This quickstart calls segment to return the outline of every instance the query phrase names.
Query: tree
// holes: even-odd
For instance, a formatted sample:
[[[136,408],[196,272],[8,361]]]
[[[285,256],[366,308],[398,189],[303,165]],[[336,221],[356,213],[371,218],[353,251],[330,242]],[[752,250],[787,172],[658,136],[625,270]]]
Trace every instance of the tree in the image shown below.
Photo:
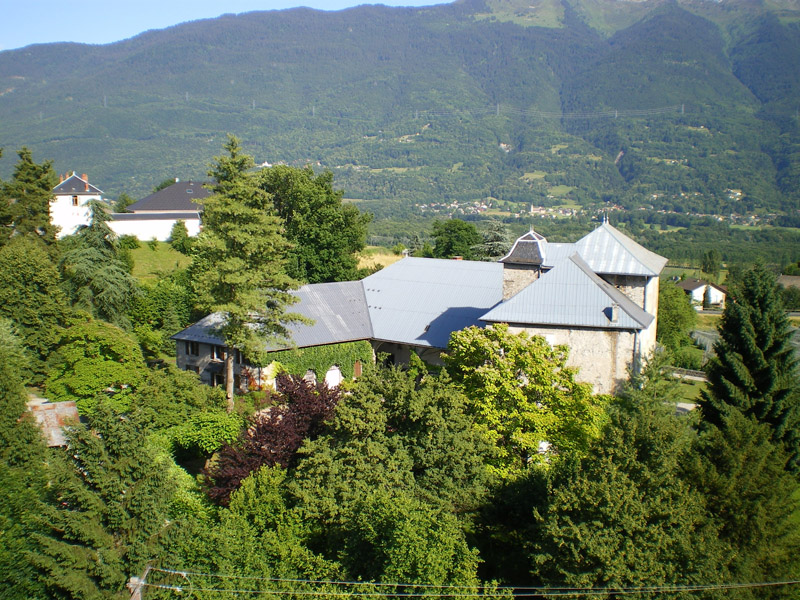
[[[38,384],[44,379],[47,371],[47,358],[58,341],[60,328],[65,324],[67,299],[59,287],[59,274],[43,242],[28,236],[16,236],[0,249],[0,315],[11,320],[29,352],[29,366],[33,374],[32,381]]]
[[[0,192],[0,218],[2,222],[3,239],[0,243],[4,243],[12,234],[31,235],[37,236],[47,244],[54,244],[56,229],[50,222],[50,202],[53,188],[58,181],[50,160],[38,165],[33,161],[32,152],[24,146],[18,153],[19,160],[15,167],[11,181],[4,183]]]
[[[648,390],[634,390],[627,399],[609,404],[610,420],[581,461],[560,461],[555,465],[544,501],[534,512],[535,526],[530,529],[527,538],[531,546],[531,573],[548,586],[593,587],[607,588],[611,597],[615,588],[718,583],[726,582],[722,548],[717,541],[717,529],[705,513],[703,499],[681,475],[691,447],[692,436],[686,419],[677,416],[673,405],[664,403]]]
[[[796,478],[787,472],[788,455],[771,440],[773,433],[768,425],[759,423],[734,408],[724,414],[722,428],[705,422],[695,444],[693,459],[687,468],[687,476],[702,495],[707,512],[718,530],[718,536],[724,547],[724,561],[720,568],[729,573],[731,580],[743,583],[792,580],[800,567],[800,540],[795,523],[800,495]],[[777,588],[768,597],[793,597],[793,590]],[[752,593],[753,598],[766,597]]]
[[[465,535],[471,515],[486,495],[487,474],[482,460],[487,450],[466,412],[465,399],[446,377],[428,374],[420,363],[405,372],[393,367],[369,369],[342,398],[332,421],[315,441],[306,442],[300,449],[290,491],[304,521],[310,528],[309,546],[322,549],[322,555],[340,560],[350,577],[368,580],[400,580],[411,583],[474,585],[476,578],[477,554],[467,546]]]
[[[794,356],[788,319],[781,303],[775,277],[762,264],[757,264],[744,273],[741,279],[729,288],[728,298],[718,328],[720,338],[714,346],[715,354],[707,365],[708,389],[703,391],[700,405],[704,420],[718,427],[725,427],[727,415],[734,409],[770,427],[774,439],[784,444],[790,456],[790,467],[795,471],[800,469],[800,384],[796,371],[797,360]]]
[[[506,225],[502,221],[492,220],[487,223],[485,230],[482,233],[482,241],[472,249],[477,257],[485,260],[490,259],[497,259],[502,257],[510,251],[511,244],[508,239],[509,235]]]
[[[133,416],[119,414],[100,403],[89,420],[89,426],[78,425],[68,430],[68,451],[54,457],[51,476],[52,499],[41,508],[48,532],[37,537],[40,550],[32,559],[42,572],[45,585],[56,597],[106,598],[120,593],[131,574],[141,573],[147,562],[160,554],[161,539],[174,487],[167,464],[150,448],[144,431]]]
[[[293,463],[298,449],[305,440],[315,438],[321,430],[322,423],[331,417],[340,397],[339,389],[329,389],[325,383],[311,383],[285,375],[278,378],[277,386],[281,392],[272,396],[274,404],[251,419],[237,443],[224,446],[205,473],[211,482],[208,491],[210,499],[227,506],[231,493],[236,490],[244,479],[264,466],[269,467],[278,466],[286,468]]]
[[[0,319],[0,343],[3,348],[3,360],[0,364],[0,533],[0,586],[4,598],[18,600],[45,597],[44,586],[38,581],[36,570],[26,557],[37,551],[33,538],[40,530],[37,524],[38,511],[36,507],[48,483],[44,467],[47,456],[41,433],[26,405],[27,397],[22,376],[29,369],[27,357],[20,341],[14,333],[12,325],[8,320]]]
[[[124,192],[119,195],[117,200],[114,205],[114,211],[118,213],[122,213],[129,212],[126,208],[137,201],[125,192]]]
[[[133,300],[139,293],[138,285],[130,272],[130,265],[126,264],[123,253],[120,249],[117,236],[108,225],[109,217],[106,207],[98,202],[94,201],[89,203],[91,216],[89,225],[83,226],[66,242],[60,263],[65,288],[70,299],[75,307],[116,325],[128,326],[128,311]]]
[[[475,257],[473,249],[476,245],[480,244],[482,240],[474,224],[457,219],[450,219],[446,221],[434,221],[432,233],[435,243],[432,255],[437,258],[451,258],[455,256],[460,256],[466,260],[471,260]]]
[[[530,463],[545,458],[540,452],[543,443],[549,443],[557,454],[584,453],[590,442],[599,432],[599,424],[603,411],[601,398],[592,395],[591,385],[575,381],[575,370],[566,366],[568,351],[565,346],[552,347],[540,336],[529,337],[526,333],[512,334],[506,324],[499,324],[485,329],[473,327],[453,333],[444,359],[447,370],[469,400],[470,409],[483,436],[497,451],[489,462],[491,470],[502,478],[513,478],[525,471]]]
[[[146,372],[146,366],[137,342],[116,326],[86,317],[77,317],[70,326],[64,329],[51,359],[52,366],[45,384],[49,398],[54,401],[75,400],[82,415],[91,415],[95,410],[99,399],[103,398],[118,411],[129,410],[131,394],[143,383]]]
[[[298,285],[285,271],[285,257],[290,247],[282,234],[282,221],[273,213],[270,195],[259,187],[257,178],[249,171],[254,164],[252,158],[242,153],[238,139],[231,136],[224,146],[229,155],[217,157],[209,174],[215,181],[212,195],[203,201],[203,230],[196,239],[192,267],[193,284],[200,306],[205,310],[222,313],[225,319],[218,332],[224,339],[228,349],[226,353],[226,392],[229,412],[233,409],[234,381],[233,372],[235,348],[243,352],[252,361],[262,356],[267,342],[288,339],[287,323],[300,318],[284,311],[297,299],[288,292]]]
[[[183,254],[189,254],[191,250],[192,240],[189,236],[187,227],[184,221],[178,220],[172,227],[169,241],[172,248]]]
[[[372,218],[370,214],[362,213],[352,204],[342,203],[342,192],[333,189],[333,175],[328,171],[316,176],[310,166],[302,169],[285,166],[276,166],[260,171],[258,179],[259,185],[271,198],[276,214],[283,219],[286,237],[294,247],[288,255],[287,270],[290,276],[298,280],[311,283],[352,280],[358,278],[358,254],[365,246],[368,225]]]
[[[701,270],[708,275],[715,278],[719,275],[721,268],[721,264],[722,258],[718,250],[714,248],[705,252],[703,256]]]
[[[680,347],[690,343],[689,333],[696,324],[697,320],[697,313],[692,306],[689,296],[680,288],[671,281],[661,280],[659,286],[658,322],[657,331],[657,340],[672,352],[676,352]]]
[[[177,178],[170,177],[163,180],[157,185],[153,189],[153,194],[161,190],[171,186],[177,182]]]

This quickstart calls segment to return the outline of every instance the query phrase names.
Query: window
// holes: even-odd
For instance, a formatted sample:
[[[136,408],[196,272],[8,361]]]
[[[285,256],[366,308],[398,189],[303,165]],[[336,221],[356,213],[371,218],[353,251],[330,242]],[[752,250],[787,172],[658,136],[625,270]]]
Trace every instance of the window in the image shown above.
[[[193,372],[199,375],[200,371],[200,370],[199,366],[193,365],[186,365],[184,370],[188,371]]]
[[[216,387],[219,386],[224,386],[225,384],[225,375],[221,373],[214,373],[212,377],[212,386]]]
[[[225,347],[223,346],[216,345],[212,347],[212,354],[211,359],[217,361],[225,361]]]
[[[192,356],[199,356],[199,342],[187,341],[185,345],[186,354]]]
[[[72,205],[74,206],[78,206],[79,204],[79,200],[77,195],[73,195],[72,198]]]

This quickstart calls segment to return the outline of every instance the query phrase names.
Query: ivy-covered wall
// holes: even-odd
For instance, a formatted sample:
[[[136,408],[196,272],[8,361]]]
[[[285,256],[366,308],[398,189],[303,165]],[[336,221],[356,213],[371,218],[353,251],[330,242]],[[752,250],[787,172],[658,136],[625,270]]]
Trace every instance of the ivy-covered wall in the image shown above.
[[[293,375],[303,376],[310,368],[316,375],[318,380],[323,380],[330,366],[337,365],[346,379],[352,379],[354,375],[354,365],[358,360],[364,365],[371,364],[374,360],[371,344],[365,340],[360,341],[297,349],[286,350],[272,353],[268,356],[279,364],[284,370]]]

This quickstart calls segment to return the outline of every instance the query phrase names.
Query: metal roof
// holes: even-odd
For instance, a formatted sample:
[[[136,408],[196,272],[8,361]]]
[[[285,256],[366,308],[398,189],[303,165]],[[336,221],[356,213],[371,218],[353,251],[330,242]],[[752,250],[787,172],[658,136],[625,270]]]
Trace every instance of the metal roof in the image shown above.
[[[445,348],[453,331],[480,324],[479,317],[502,300],[502,267],[501,263],[420,258],[409,257],[401,260],[364,279],[363,283],[372,323],[374,339],[420,346]]]
[[[103,192],[98,188],[74,173],[52,189],[53,195],[102,195]]]
[[[128,206],[127,210],[133,212],[166,211],[177,212],[182,211],[186,212],[191,211],[197,212],[202,208],[196,201],[201,200],[209,196],[210,192],[200,183],[190,181],[184,182],[179,181],[148,196]]]
[[[501,322],[536,325],[547,325],[613,329],[641,330],[653,321],[654,317],[643,310],[613,286],[601,279],[580,256],[574,254],[514,296],[484,315],[480,320],[490,322]],[[615,304],[618,308],[616,322],[612,321],[612,309]]]
[[[287,310],[291,312],[298,313],[312,320],[313,325],[293,324],[289,327],[293,347],[307,347],[367,339],[372,339],[372,330],[361,281],[306,285],[292,293],[300,300]],[[221,346],[224,342],[215,332],[223,323],[222,313],[213,313],[173,336],[172,339],[197,342]],[[270,345],[265,350],[277,350],[286,348],[286,345]]]
[[[604,223],[578,241],[575,245],[578,252],[595,273],[649,276],[658,276],[666,264],[668,260],[648,250],[620,232],[608,223]]]

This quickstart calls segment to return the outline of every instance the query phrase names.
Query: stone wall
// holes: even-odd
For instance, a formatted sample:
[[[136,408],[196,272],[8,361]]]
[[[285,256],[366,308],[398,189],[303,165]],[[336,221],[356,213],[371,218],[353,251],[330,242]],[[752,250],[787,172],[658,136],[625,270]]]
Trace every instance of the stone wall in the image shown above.
[[[576,329],[536,326],[510,326],[510,332],[517,333],[524,331],[531,335],[539,335],[545,338],[551,346],[567,345],[570,349],[567,365],[578,369],[577,380],[594,385],[594,393],[613,393],[628,377],[627,369],[631,366],[634,356],[634,348],[637,341],[635,332],[622,330]]]

